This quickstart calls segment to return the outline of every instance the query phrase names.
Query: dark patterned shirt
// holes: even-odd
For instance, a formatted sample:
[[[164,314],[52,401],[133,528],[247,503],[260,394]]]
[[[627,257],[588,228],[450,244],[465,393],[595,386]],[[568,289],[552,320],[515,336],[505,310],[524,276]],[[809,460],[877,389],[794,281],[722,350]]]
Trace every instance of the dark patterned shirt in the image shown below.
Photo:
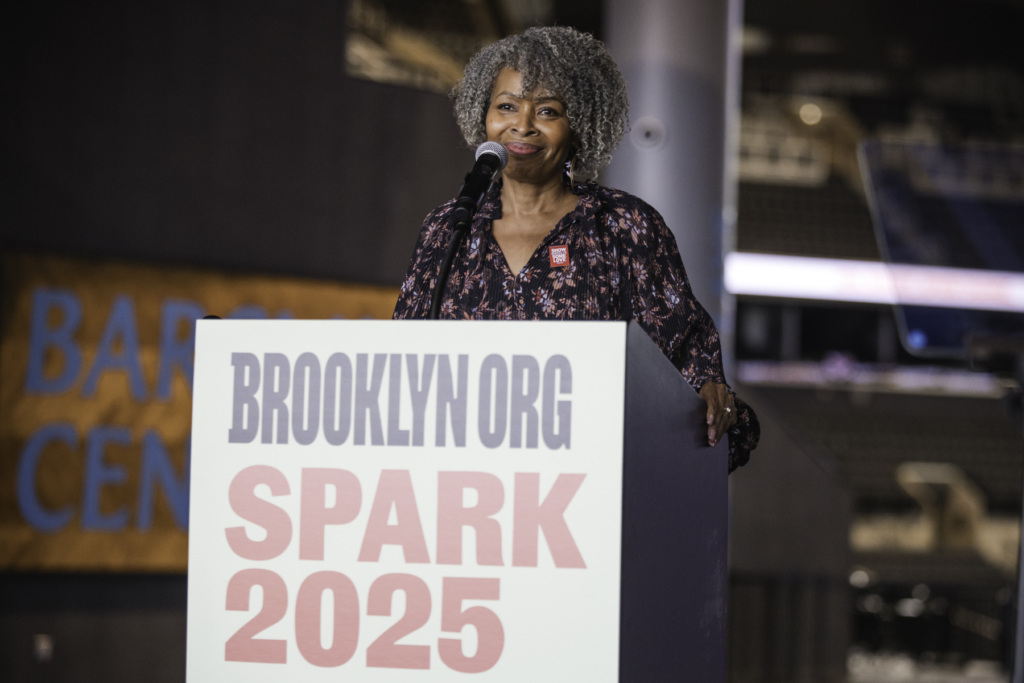
[[[657,211],[635,196],[591,183],[574,185],[573,190],[579,197],[578,205],[555,226],[516,276],[510,270],[490,227],[501,215],[500,184],[496,182],[475,217],[467,239],[457,253],[442,300],[441,319],[502,320],[636,320],[697,392],[707,382],[725,383],[718,332],[710,316],[693,296],[674,237]],[[427,214],[394,313],[394,319],[429,318],[433,288],[451,236],[449,216],[455,201],[450,201]],[[730,469],[745,463],[759,436],[756,414],[737,397],[738,424],[729,433]]]

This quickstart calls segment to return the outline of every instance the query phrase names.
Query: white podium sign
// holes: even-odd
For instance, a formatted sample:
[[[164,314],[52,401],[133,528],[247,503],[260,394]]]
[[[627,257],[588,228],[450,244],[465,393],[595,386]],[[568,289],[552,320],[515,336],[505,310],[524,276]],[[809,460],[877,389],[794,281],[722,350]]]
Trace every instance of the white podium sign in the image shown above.
[[[626,324],[610,322],[246,321],[210,320],[197,325],[191,464],[187,681],[449,681],[619,681],[623,425]]]

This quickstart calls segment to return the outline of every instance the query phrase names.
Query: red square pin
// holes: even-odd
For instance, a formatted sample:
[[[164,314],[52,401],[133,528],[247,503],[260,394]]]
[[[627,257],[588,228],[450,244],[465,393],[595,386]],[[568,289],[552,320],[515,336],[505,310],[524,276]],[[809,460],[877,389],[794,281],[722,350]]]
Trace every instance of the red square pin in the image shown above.
[[[569,261],[568,245],[554,245],[549,247],[549,257],[551,267],[563,267],[568,265]]]

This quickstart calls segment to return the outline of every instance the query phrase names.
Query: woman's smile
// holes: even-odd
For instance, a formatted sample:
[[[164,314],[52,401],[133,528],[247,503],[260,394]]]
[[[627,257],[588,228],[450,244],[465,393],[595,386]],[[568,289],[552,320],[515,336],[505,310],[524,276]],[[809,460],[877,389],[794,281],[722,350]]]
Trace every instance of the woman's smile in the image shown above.
[[[542,150],[540,147],[530,144],[518,142],[505,142],[504,145],[509,152],[511,154],[519,156],[529,156],[537,153]]]

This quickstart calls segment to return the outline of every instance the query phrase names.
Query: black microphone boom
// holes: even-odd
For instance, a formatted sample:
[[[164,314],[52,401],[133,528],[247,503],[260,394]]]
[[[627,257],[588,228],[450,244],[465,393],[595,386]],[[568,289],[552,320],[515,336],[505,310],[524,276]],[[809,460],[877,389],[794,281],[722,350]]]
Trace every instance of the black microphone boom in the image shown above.
[[[476,161],[471,171],[466,175],[463,186],[460,190],[452,216],[454,230],[467,230],[476,211],[480,205],[497,172],[504,168],[508,160],[508,152],[499,142],[487,141],[478,146],[476,152]]]
[[[471,171],[466,175],[463,186],[460,190],[452,215],[452,232],[444,260],[440,265],[437,279],[433,289],[429,319],[435,320],[439,317],[442,296],[456,251],[469,229],[473,216],[480,205],[495,176],[508,162],[508,153],[504,146],[496,142],[488,141],[478,146],[476,153],[476,161]]]

